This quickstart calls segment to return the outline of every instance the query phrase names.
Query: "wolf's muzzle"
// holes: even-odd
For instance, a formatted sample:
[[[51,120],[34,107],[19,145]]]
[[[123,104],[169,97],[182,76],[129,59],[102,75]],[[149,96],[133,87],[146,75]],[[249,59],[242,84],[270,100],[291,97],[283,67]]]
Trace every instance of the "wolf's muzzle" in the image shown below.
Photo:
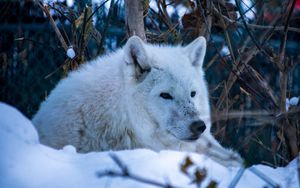
[[[192,123],[189,128],[190,128],[190,131],[195,135],[199,135],[205,131],[206,127],[205,123],[201,120],[197,121],[192,122]]]

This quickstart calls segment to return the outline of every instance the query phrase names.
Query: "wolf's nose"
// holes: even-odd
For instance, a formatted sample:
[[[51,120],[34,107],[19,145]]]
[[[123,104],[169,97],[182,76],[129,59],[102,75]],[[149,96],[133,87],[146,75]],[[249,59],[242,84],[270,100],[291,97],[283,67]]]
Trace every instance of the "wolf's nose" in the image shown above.
[[[200,120],[198,121],[193,122],[190,126],[190,129],[193,134],[198,135],[202,133],[203,133],[206,128],[206,126],[204,122]]]

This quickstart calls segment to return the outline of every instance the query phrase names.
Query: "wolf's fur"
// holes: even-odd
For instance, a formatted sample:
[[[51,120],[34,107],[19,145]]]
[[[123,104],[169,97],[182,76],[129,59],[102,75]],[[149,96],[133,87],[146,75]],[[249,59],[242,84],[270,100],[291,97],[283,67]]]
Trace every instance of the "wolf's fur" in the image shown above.
[[[220,162],[228,164],[238,163],[239,158],[237,154],[222,148],[209,132],[211,126],[208,93],[202,68],[203,61],[206,49],[206,42],[203,37],[199,37],[186,47],[178,46],[159,46],[147,44],[137,37],[131,37],[123,48],[109,55],[99,58],[84,65],[76,71],[71,72],[67,78],[63,79],[51,93],[47,100],[43,102],[38,112],[32,120],[39,133],[41,143],[57,148],[61,148],[66,145],[74,145],[79,152],[144,148],[148,148],[158,151],[164,149],[170,149],[205,153],[215,158]],[[206,129],[196,141],[186,141],[193,137],[189,125],[201,119],[206,125]],[[169,93],[173,99],[167,99],[160,97],[161,93]],[[191,97],[192,90],[196,92],[195,96]],[[231,157],[236,158],[236,161],[232,160],[226,161]]]

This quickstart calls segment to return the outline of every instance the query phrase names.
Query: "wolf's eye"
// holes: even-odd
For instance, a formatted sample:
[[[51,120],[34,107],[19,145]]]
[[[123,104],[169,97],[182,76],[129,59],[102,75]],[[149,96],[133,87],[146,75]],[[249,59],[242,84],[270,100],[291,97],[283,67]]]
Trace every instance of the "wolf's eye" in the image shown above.
[[[174,98],[168,93],[160,93],[160,97],[162,97],[162,98],[167,100],[171,100]]]
[[[190,95],[191,95],[192,98],[195,97],[196,93],[196,91],[192,91]]]

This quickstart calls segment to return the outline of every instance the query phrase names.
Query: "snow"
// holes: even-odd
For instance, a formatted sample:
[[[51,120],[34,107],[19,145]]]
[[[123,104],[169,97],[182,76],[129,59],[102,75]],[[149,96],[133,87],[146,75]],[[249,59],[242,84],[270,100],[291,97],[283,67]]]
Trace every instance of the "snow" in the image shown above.
[[[66,0],[66,3],[68,7],[72,7],[74,4],[74,0]]]
[[[67,50],[67,56],[71,59],[73,59],[74,58],[76,54],[73,48],[73,46],[69,46],[69,48]]]
[[[193,161],[194,165],[188,169],[188,173],[192,173],[198,168],[205,168],[207,171],[207,177],[201,186],[207,185],[212,180],[218,182],[218,187],[228,187],[240,168],[227,168],[218,164],[207,157],[200,154],[171,151],[162,151],[158,153],[147,149],[128,150],[115,152],[93,152],[86,154],[78,154],[73,146],[67,146],[60,150],[56,150],[39,143],[37,133],[30,121],[14,108],[1,102],[0,105],[0,148],[1,153],[0,162],[0,187],[28,188],[77,187],[142,187],[155,187],[155,186],[139,182],[122,177],[109,177],[105,176],[100,178],[96,174],[102,174],[108,170],[112,170],[116,172],[122,172],[110,155],[115,154],[128,168],[130,173],[143,178],[165,184],[170,184],[174,186],[187,187],[196,187],[187,176],[180,171],[180,166],[188,155]],[[278,184],[282,187],[299,187],[297,175],[297,163],[296,159],[287,166],[283,168],[273,168],[262,165],[257,165],[250,168],[261,172],[273,182]],[[267,185],[267,182],[263,180],[252,172],[251,169],[246,169],[236,187],[263,187]]]
[[[288,111],[291,106],[297,106],[299,102],[299,97],[293,97],[289,99],[287,97],[286,100],[286,110]]]
[[[293,106],[297,106],[299,102],[299,97],[293,97],[289,99],[289,104]]]

